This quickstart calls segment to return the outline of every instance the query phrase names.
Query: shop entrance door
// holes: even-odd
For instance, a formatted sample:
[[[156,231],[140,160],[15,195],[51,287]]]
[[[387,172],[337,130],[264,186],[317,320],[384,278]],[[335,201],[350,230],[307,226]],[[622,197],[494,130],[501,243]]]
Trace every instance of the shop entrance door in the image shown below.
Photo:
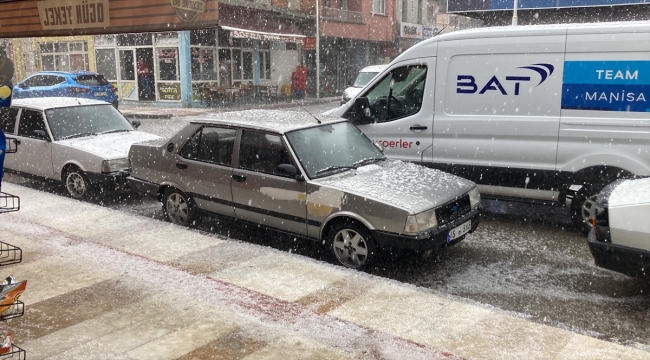
[[[128,100],[138,100],[138,91],[136,77],[135,49],[119,49],[119,90],[121,99]]]
[[[151,48],[136,48],[135,51],[137,61],[136,63],[138,95],[138,100],[143,101],[156,101],[155,88],[154,64],[153,49]]]

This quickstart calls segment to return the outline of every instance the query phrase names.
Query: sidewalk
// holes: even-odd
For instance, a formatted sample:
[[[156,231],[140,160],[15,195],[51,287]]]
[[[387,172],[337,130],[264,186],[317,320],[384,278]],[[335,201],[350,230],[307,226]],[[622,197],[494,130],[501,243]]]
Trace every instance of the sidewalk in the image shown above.
[[[471,302],[284,252],[193,230],[6,183],[2,190],[21,197],[21,211],[0,218],[0,239],[23,248],[23,263],[1,268],[5,273],[28,281],[27,289],[21,298],[26,304],[25,316],[10,321],[9,328],[16,344],[26,350],[29,359],[426,359],[650,359],[650,353],[529,321],[521,316]]]
[[[121,104],[119,109],[127,118],[134,119],[168,119],[174,117],[198,116],[207,112],[219,112],[248,109],[278,109],[299,107],[299,105],[306,106],[319,103],[335,103],[339,105],[340,97],[329,97],[320,99],[312,98],[307,98],[301,101],[265,103],[239,104],[232,106],[202,107],[184,108],[159,106],[154,103],[133,105],[125,105]]]

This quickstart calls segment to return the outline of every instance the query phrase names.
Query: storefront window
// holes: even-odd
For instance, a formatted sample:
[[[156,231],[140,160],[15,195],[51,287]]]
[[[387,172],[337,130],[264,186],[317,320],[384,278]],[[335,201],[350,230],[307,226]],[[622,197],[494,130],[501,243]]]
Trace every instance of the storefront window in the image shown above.
[[[155,34],[156,46],[169,46],[178,45],[178,33],[176,32],[170,32],[166,33],[157,33]]]
[[[270,79],[271,77],[271,65],[270,52],[268,51],[260,51],[260,78],[263,79]]]
[[[152,39],[152,35],[149,33],[142,33],[140,34],[124,34],[118,35],[117,40],[117,46],[149,46],[153,45]]]
[[[242,76],[241,54],[241,50],[237,49],[233,49],[232,51],[233,75],[232,80],[234,81],[241,80]]]
[[[88,62],[87,43],[79,41],[81,42],[63,42],[43,43],[39,44],[41,56],[42,71],[83,71],[89,69]]]
[[[253,53],[248,51],[244,51],[246,52],[243,52],[243,80],[249,80],[253,79]]]
[[[157,50],[159,77],[160,80],[170,81],[174,81],[178,80],[178,57],[177,59],[178,48],[159,48]]]
[[[216,45],[216,29],[203,29],[201,30],[194,30],[190,32],[190,45],[208,46],[212,47]]]
[[[120,79],[124,81],[124,80],[129,81],[135,81],[134,55],[133,50],[119,50],[120,62]]]
[[[117,80],[116,64],[115,49],[95,49],[96,64],[97,72],[104,75],[105,78],[109,80]]]
[[[211,48],[205,48],[191,47],[191,60],[192,80],[216,80],[216,76],[214,60],[214,50]]]
[[[96,48],[99,47],[111,47],[115,46],[115,35],[98,35],[94,36],[94,44]]]

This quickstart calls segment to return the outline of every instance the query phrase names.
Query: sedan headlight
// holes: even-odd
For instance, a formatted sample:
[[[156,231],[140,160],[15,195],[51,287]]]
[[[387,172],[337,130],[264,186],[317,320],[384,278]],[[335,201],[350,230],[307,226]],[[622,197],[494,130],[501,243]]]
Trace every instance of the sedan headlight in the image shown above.
[[[109,173],[124,170],[130,170],[130,162],[128,158],[122,158],[124,159],[104,160],[102,163],[102,173]]]
[[[479,205],[481,201],[480,193],[478,189],[478,187],[476,187],[470,191],[469,194],[470,204],[471,208],[473,208]]]
[[[437,219],[435,209],[433,209],[420,213],[416,215],[412,215],[408,216],[406,222],[404,232],[407,233],[414,234],[420,232],[422,232],[437,226]]]

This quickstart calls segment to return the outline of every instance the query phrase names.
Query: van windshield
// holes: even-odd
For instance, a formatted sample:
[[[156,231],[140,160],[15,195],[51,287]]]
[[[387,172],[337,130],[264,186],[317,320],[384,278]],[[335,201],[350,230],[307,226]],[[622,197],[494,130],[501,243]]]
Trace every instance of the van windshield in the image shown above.
[[[378,73],[379,72],[360,72],[357,77],[355,81],[353,86],[356,87],[363,87],[369,83]]]

